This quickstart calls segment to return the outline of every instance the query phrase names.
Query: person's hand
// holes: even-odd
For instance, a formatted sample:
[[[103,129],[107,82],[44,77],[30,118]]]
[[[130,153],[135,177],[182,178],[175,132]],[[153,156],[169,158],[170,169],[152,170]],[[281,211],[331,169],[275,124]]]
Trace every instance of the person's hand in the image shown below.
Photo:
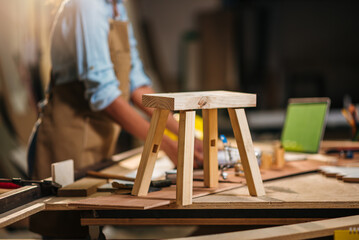
[[[175,165],[176,166],[177,166],[178,158],[178,145],[177,141],[174,141],[170,139],[170,138],[165,135],[164,134],[161,146],[161,148],[171,160]]]
[[[194,154],[194,168],[203,168],[203,141],[196,138],[195,137]]]
[[[167,155],[172,161],[177,167],[178,157],[178,145],[177,141],[172,141],[169,137],[165,136],[164,135],[162,143],[161,148]],[[194,156],[194,168],[202,168],[203,166],[203,143],[201,140],[195,139]]]

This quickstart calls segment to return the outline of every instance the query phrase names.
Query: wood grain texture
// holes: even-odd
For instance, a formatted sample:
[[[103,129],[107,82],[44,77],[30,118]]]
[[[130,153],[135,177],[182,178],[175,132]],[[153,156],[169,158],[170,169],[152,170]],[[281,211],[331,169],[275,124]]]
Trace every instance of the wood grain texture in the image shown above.
[[[203,158],[204,184],[205,187],[217,187],[218,185],[218,143],[217,145],[218,137],[218,118],[217,109],[202,109],[203,123]]]
[[[202,109],[234,108],[247,107],[256,107],[256,94],[252,94],[236,92],[224,91],[203,91],[201,92],[193,92],[171,93],[147,94],[143,95],[142,102],[145,107],[149,107],[172,110],[173,111],[181,110]]]
[[[328,236],[332,236],[335,230],[342,229],[349,229],[349,227],[358,226],[359,224],[359,214],[354,216],[345,217],[309,222],[289,225],[267,228],[252,230],[242,231],[227,233],[208,235],[195,237],[181,238],[177,238],[177,240],[181,239],[192,240],[216,240],[231,239],[252,240],[259,239],[264,240],[297,239],[309,239],[323,237]]]
[[[132,195],[141,196],[147,195],[151,180],[151,178],[161,143],[167,120],[169,114],[169,110],[155,109],[152,116],[150,127],[144,146],[139,167],[137,173],[136,178],[132,192]]]
[[[256,157],[255,156],[252,140],[245,113],[243,109],[228,109],[229,114],[231,123],[234,133],[239,151],[240,152],[241,162],[243,166],[246,179],[250,195],[255,196],[261,196],[265,195],[265,191],[263,185]]]
[[[34,201],[17,208],[11,210],[5,213],[0,214],[0,228],[6,227],[7,226],[11,224],[26,218],[41,211],[45,209],[45,199],[41,199]]]
[[[91,198],[87,198],[82,200],[76,201],[72,201],[68,204],[72,207],[81,207],[83,208],[100,207],[103,209],[109,208],[114,209],[136,209],[143,210],[161,206],[170,204],[170,200],[144,198],[128,195],[121,195],[113,194],[108,196],[100,196]]]
[[[321,220],[323,219],[301,218],[286,218],[282,219],[276,218],[81,218],[81,224],[90,226],[93,225],[117,225],[128,226],[135,225],[156,226],[160,225],[163,226],[167,226],[171,225],[178,226],[189,226],[193,225],[198,226],[206,226],[245,225],[279,225],[299,223],[307,222],[315,220]]]
[[[59,189],[57,195],[60,197],[75,197],[88,196],[96,192],[97,191],[97,187],[106,183],[107,181],[103,179],[86,177],[74,182],[64,187]]]
[[[193,171],[194,145],[195,118],[195,111],[180,111],[179,131],[178,140],[178,153],[177,176],[177,205],[188,205],[192,204]]]

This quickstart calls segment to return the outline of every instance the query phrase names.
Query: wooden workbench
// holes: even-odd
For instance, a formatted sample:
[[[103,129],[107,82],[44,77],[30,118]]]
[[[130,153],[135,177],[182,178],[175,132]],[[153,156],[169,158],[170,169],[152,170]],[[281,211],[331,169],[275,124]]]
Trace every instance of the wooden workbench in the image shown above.
[[[306,174],[264,182],[266,195],[261,197],[253,197],[249,196],[247,187],[240,184],[236,188],[204,196],[193,198],[193,204],[188,206],[178,206],[173,202],[167,205],[147,210],[96,207],[76,206],[70,205],[67,203],[85,198],[70,198],[54,197],[46,198],[41,207],[41,211],[82,211],[81,224],[89,226],[108,225],[174,225],[231,226],[254,225],[267,226],[293,224],[354,215],[359,215],[359,184],[343,182],[334,178],[329,178],[319,173]],[[111,193],[98,192],[88,197],[111,195]],[[128,169],[121,167],[119,169],[125,173]],[[130,161],[134,161],[133,157]]]

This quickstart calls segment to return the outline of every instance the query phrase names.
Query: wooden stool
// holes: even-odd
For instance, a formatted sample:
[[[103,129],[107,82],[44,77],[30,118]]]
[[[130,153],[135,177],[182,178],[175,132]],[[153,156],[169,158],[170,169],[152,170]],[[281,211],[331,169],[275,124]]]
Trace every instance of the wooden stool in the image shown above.
[[[142,99],[144,107],[151,107],[156,108],[153,114],[147,138],[145,144],[133,189],[131,195],[142,196],[147,195],[155,163],[162,139],[168,116],[170,111],[180,111],[180,116],[178,142],[177,185],[176,199],[178,205],[188,205],[192,203],[193,165],[195,117],[195,109],[202,109],[203,113],[204,135],[203,143],[204,149],[204,160],[203,164],[204,172],[204,183],[205,187],[218,187],[218,174],[217,143],[218,135],[217,108],[227,108],[238,147],[250,195],[255,196],[261,196],[265,194],[263,185],[257,161],[255,155],[252,141],[245,113],[243,107],[256,107],[256,95],[236,92],[220,91],[208,91],[206,92],[192,92],[160,94],[145,94]]]

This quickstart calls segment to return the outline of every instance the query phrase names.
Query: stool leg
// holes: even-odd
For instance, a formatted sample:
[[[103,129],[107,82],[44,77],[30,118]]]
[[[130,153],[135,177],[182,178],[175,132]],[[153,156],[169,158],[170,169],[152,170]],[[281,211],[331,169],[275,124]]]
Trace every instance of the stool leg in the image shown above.
[[[142,151],[141,159],[134,185],[132,192],[132,195],[141,196],[147,195],[151,180],[152,175],[160,146],[169,113],[169,110],[155,109],[153,113],[149,130],[144,146],[143,153]]]
[[[265,195],[265,192],[258,165],[255,155],[252,140],[245,113],[244,109],[228,109],[229,114],[232,126],[238,147],[240,153],[241,161],[243,166],[247,184],[249,191],[250,195],[255,196],[261,196]]]
[[[204,160],[203,164],[204,176],[204,187],[218,187],[218,148],[217,144],[218,134],[218,124],[217,109],[202,109],[203,117],[203,152]]]
[[[177,178],[176,195],[177,205],[188,205],[192,204],[193,171],[194,145],[195,116],[195,111],[180,111],[179,135],[178,136],[178,155],[177,174]]]

